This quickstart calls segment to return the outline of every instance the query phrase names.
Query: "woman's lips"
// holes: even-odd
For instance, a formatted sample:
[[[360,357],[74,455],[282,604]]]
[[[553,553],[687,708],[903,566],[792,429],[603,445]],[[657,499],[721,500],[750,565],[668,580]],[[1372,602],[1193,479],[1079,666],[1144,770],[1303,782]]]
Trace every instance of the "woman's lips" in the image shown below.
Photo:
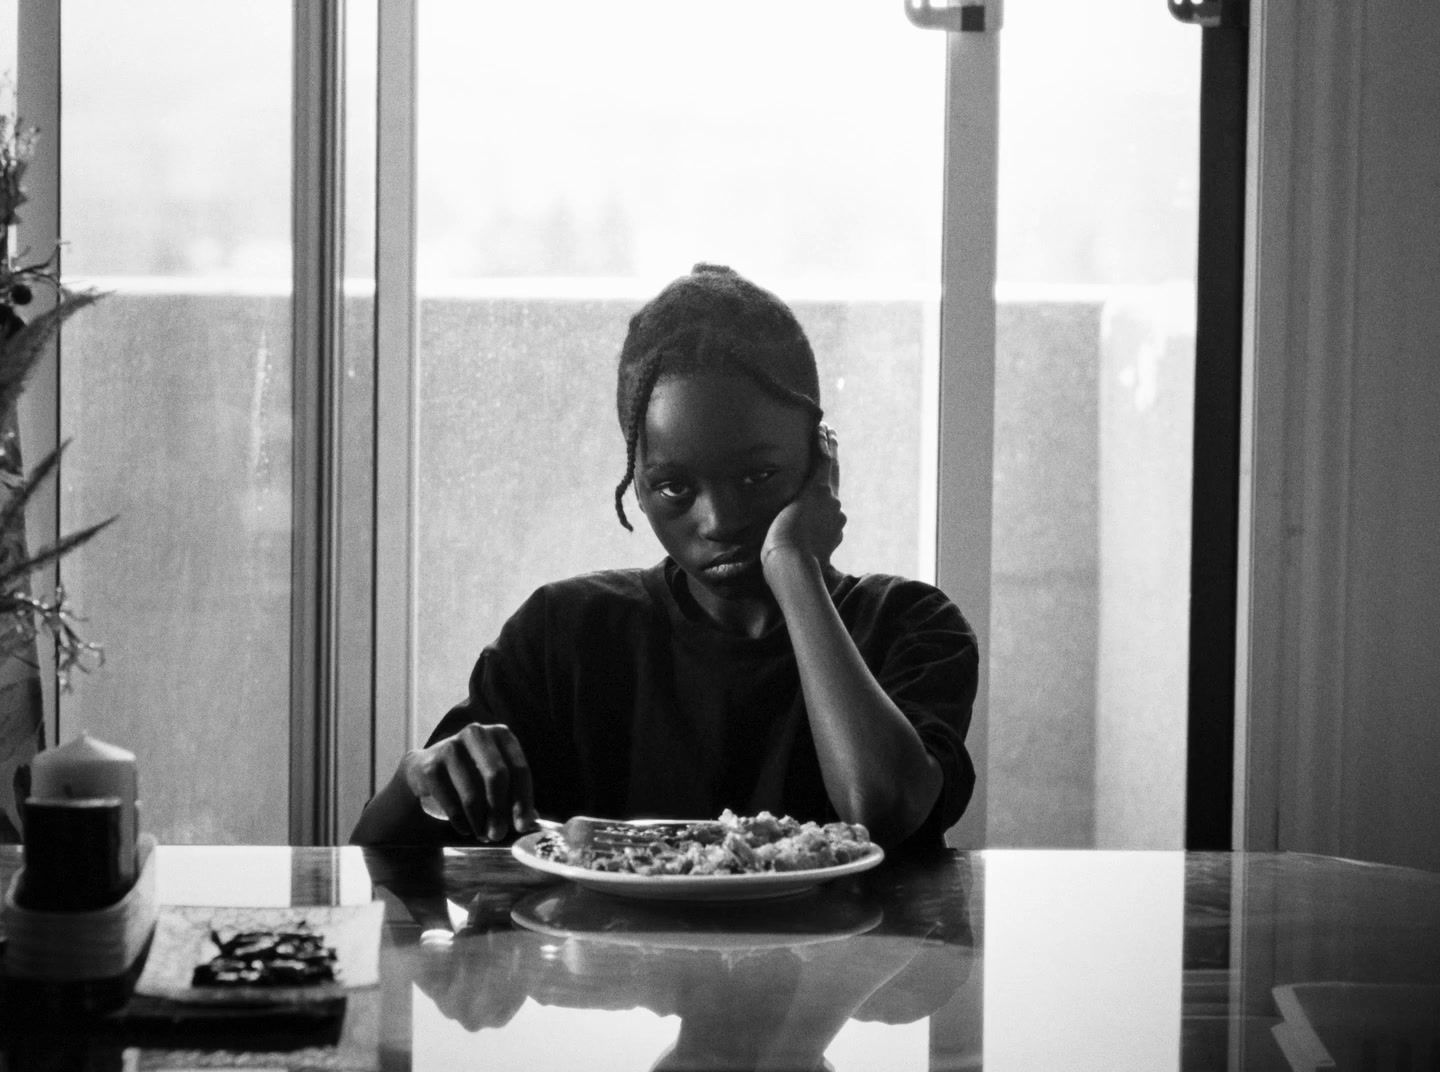
[[[718,556],[703,567],[702,571],[707,578],[722,580],[739,577],[749,572],[758,564],[758,553],[754,551],[741,551]]]

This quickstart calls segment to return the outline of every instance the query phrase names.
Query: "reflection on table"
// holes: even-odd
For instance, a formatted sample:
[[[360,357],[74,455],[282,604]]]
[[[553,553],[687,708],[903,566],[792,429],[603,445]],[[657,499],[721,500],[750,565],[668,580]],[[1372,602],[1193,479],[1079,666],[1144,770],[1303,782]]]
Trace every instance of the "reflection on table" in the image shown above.
[[[502,883],[474,867],[474,856],[446,856],[444,894],[410,885],[411,867],[372,853],[377,883],[416,922],[415,1051],[442,1063],[468,1055],[522,1062],[545,1046],[555,1066],[689,1068],[817,1068],[846,1026],[855,1023],[844,1044],[888,1051],[907,1042],[923,1063],[929,1047],[925,1019],[950,1001],[971,976],[974,942],[969,926],[970,864],[964,857],[902,862],[880,882],[847,879],[799,896],[727,906],[623,901],[566,884]],[[473,1037],[443,1029],[436,1012]],[[606,1010],[605,1018],[578,1014]]]
[[[385,906],[380,986],[351,993],[339,1039],[296,1049],[269,1038],[264,1053],[127,1033],[123,1016],[96,1030],[12,1033],[0,1069],[254,1067],[281,1068],[894,1069],[1258,1069],[1434,1067],[1440,1049],[1440,875],[1307,856],[1155,853],[994,851],[891,860],[875,871],[790,897],[728,906],[626,901],[528,872],[502,850],[400,850],[162,847],[161,900],[191,905],[344,904],[380,898]],[[0,849],[0,877],[7,880],[20,858]]]

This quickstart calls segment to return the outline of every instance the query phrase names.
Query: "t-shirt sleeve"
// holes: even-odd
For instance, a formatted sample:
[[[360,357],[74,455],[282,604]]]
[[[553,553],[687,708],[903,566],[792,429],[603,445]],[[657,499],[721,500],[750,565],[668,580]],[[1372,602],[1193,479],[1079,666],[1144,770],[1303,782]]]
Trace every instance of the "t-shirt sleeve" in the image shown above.
[[[472,722],[507,725],[516,737],[531,769],[537,808],[546,815],[563,809],[566,803],[553,798],[575,782],[573,749],[567,737],[556,733],[551,703],[551,683],[547,665],[549,599],[543,587],[528,598],[504,625],[496,639],[482,650],[471,672],[467,698],[443,716],[427,741],[427,746],[453,735]]]
[[[943,778],[941,792],[929,816],[906,844],[935,843],[961,817],[973,794],[977,774],[965,744],[978,685],[978,646],[975,633],[956,606],[938,589],[912,582],[890,596],[895,606],[882,632],[886,640],[880,664],[873,668],[877,681],[913,725],[927,749],[939,763]]]

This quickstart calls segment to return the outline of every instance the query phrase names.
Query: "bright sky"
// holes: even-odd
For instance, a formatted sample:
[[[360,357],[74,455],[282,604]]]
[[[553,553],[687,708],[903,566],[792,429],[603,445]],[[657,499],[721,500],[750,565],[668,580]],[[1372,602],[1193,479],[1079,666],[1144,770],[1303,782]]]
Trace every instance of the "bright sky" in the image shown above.
[[[422,274],[440,280],[491,276],[669,276],[699,258],[732,260],[765,278],[932,281],[938,269],[944,77],[944,35],[909,25],[900,0],[837,0],[831,4],[738,0],[725,5],[671,0],[558,0],[536,5],[424,0],[420,7],[420,254]],[[238,9],[220,2],[68,0],[65,9],[65,226],[73,270],[95,275],[283,275],[289,271],[290,4],[279,0]],[[1011,0],[1001,38],[1000,276],[1002,281],[1060,283],[1151,282],[1187,276],[1193,261],[1199,33],[1172,20],[1158,0],[1110,0],[1103,6]],[[351,56],[352,122],[364,122],[373,93],[372,52]],[[352,197],[352,238],[368,224],[366,189]],[[14,25],[16,0],[0,0],[0,25]],[[357,40],[369,29],[352,15]]]

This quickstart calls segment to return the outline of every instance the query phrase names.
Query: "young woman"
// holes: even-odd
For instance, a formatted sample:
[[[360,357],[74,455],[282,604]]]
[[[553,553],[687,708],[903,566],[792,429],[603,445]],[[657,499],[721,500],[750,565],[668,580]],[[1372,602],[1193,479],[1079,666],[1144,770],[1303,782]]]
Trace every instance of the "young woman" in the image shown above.
[[[724,809],[863,823],[882,845],[937,843],[967,805],[976,777],[964,744],[977,682],[976,637],[954,604],[933,586],[888,575],[845,576],[829,564],[844,530],[837,437],[821,420],[818,373],[810,344],[788,306],[728,268],[702,264],[668,286],[633,317],[620,355],[617,404],[628,466],[614,497],[621,523],[630,528],[622,499],[629,485],[667,557],[654,567],[599,572],[548,584],[524,602],[473,667],[468,699],[446,715],[423,748],[407,753],[390,783],[369,803],[351,838],[359,843],[485,842],[535,828],[536,815],[710,818]]]

